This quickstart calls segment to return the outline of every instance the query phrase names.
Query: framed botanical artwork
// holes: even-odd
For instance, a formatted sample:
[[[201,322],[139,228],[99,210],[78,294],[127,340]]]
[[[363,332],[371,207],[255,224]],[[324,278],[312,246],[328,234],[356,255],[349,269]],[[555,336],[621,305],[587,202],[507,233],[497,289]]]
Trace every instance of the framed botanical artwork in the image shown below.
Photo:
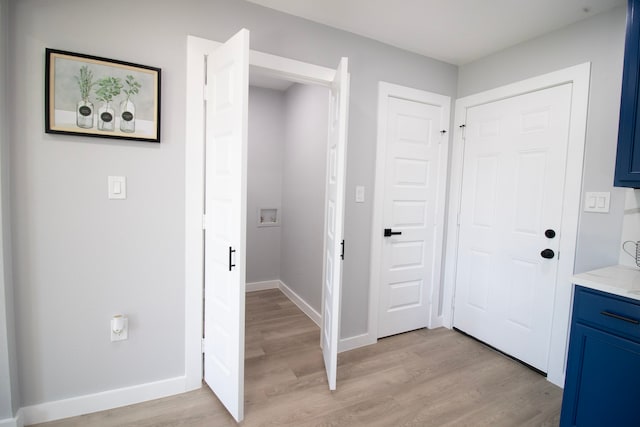
[[[123,139],[152,142],[160,142],[160,104],[161,70],[158,68],[87,55],[46,48],[45,93],[45,132],[61,134]]]

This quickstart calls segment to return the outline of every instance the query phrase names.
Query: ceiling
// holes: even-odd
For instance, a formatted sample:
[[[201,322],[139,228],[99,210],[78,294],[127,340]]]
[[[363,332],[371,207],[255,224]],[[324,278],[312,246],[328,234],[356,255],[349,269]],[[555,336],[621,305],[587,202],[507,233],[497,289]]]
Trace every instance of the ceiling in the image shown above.
[[[624,4],[626,0],[394,0],[247,0],[257,4],[373,39],[403,49],[457,65],[463,65],[490,54]]]

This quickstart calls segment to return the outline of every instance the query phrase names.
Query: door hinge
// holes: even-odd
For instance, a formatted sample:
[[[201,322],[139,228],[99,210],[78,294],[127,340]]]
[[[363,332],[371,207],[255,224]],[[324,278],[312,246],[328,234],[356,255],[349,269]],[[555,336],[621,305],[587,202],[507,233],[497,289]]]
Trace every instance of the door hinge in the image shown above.
[[[207,84],[206,83],[203,87],[203,99],[204,101],[208,101],[208,89],[209,89]]]
[[[203,215],[202,218],[202,229],[205,230],[207,229],[207,215]]]
[[[466,124],[463,124],[458,127],[461,129],[462,135],[462,140],[465,140],[466,138],[466,131],[465,133],[466,128]]]
[[[201,353],[205,354],[205,340],[203,337],[201,340]]]
[[[341,243],[341,256],[340,254],[341,260],[344,260],[344,256],[345,250],[344,252],[345,247],[345,243],[344,238]]]

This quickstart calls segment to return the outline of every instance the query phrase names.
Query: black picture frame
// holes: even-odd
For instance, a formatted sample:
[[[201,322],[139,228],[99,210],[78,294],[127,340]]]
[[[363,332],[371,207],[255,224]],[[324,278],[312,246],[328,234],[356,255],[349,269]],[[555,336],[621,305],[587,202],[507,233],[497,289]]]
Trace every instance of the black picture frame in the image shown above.
[[[45,133],[153,142],[160,143],[161,115],[161,69],[154,67],[94,56],[46,48],[45,85]]]

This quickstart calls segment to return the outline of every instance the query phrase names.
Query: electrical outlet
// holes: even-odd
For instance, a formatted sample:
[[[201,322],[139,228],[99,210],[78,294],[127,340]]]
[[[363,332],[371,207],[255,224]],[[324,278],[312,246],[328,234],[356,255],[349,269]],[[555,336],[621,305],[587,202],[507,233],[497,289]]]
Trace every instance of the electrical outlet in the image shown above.
[[[111,321],[111,341],[119,341],[128,339],[128,318],[124,317],[120,317],[122,324],[120,332],[115,331],[120,329],[116,324],[116,316]]]

